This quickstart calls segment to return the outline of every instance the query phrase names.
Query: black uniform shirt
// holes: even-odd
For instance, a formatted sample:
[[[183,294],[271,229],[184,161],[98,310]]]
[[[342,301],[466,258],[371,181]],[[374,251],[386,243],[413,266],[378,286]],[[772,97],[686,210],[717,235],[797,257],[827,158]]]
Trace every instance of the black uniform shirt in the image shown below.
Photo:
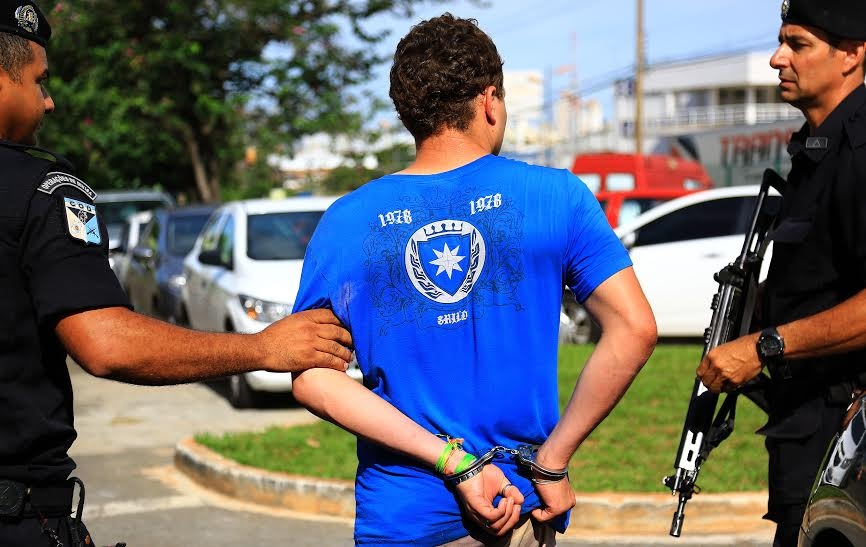
[[[14,479],[30,484],[65,479],[75,465],[66,453],[76,435],[73,426],[72,390],[66,363],[66,354],[53,329],[58,320],[75,312],[105,307],[130,305],[107,262],[107,232],[93,206],[94,194],[86,184],[71,175],[71,165],[47,152],[0,140],[0,478]]]
[[[779,325],[829,309],[866,287],[866,88],[862,85],[846,97],[810,137],[808,124],[793,135],[789,148],[792,159],[792,166],[783,198],[781,212],[770,234],[773,242],[772,258],[766,283],[765,318],[768,324]],[[847,366],[857,366],[852,354],[823,361]],[[816,369],[807,363],[797,362],[805,369]]]

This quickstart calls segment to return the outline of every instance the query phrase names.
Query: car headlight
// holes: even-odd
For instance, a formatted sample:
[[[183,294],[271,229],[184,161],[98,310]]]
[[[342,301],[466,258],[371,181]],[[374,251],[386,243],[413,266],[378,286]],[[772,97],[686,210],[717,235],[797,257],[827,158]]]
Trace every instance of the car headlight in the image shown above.
[[[267,301],[244,295],[239,295],[240,304],[247,316],[251,319],[262,322],[271,323],[283,318],[290,314],[291,310],[291,305]]]
[[[168,285],[179,290],[186,284],[186,277],[182,274],[178,274],[168,277]]]

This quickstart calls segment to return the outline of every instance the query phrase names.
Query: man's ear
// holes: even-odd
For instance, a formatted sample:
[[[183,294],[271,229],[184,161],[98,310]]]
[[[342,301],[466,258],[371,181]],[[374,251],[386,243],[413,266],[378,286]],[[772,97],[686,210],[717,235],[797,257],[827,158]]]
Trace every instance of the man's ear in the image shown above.
[[[496,95],[498,89],[494,86],[488,86],[483,93],[484,109],[486,118],[489,124],[494,125],[498,122],[494,105],[494,101],[501,100]]]
[[[839,47],[843,51],[845,55],[843,62],[843,73],[848,74],[864,66],[864,58],[866,58],[866,43],[852,40],[843,40]]]

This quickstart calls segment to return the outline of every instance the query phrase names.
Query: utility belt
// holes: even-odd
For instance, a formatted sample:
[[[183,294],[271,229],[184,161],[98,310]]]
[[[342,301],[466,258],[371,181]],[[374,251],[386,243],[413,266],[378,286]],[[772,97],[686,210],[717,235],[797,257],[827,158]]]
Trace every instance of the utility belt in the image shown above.
[[[831,358],[819,358],[800,360],[785,360],[766,364],[771,379],[776,388],[783,389],[807,390],[812,393],[817,393],[823,388],[825,397],[828,402],[846,404],[851,402],[853,393],[866,387],[866,362],[857,364],[841,362],[836,362]]]
[[[38,520],[42,529],[41,533],[48,537],[53,547],[93,547],[93,540],[82,520],[85,496],[84,484],[80,479],[73,477],[62,482],[46,484],[31,485],[8,479],[0,479],[0,522],[14,522],[30,518]],[[78,490],[75,517],[71,516],[76,486]],[[56,518],[66,523],[58,525],[52,523]],[[116,543],[115,547],[125,547],[126,543]],[[66,539],[67,532],[70,543]]]
[[[38,485],[27,485],[17,481],[6,479],[0,479],[0,518],[30,518],[42,516],[47,517],[62,517],[71,515],[72,503],[76,483],[76,479],[69,479],[64,482]]]

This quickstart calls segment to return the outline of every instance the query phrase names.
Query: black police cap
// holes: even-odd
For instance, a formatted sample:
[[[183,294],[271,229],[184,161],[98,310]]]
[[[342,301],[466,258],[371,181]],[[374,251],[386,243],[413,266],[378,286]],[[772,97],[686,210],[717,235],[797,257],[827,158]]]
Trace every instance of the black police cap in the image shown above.
[[[866,41],[866,2],[859,0],[783,0],[781,8],[781,15],[783,23],[813,26],[836,38],[860,41]]]
[[[39,7],[31,1],[25,0],[0,0],[0,32],[11,33],[25,38],[45,47],[51,36],[51,27]]]

